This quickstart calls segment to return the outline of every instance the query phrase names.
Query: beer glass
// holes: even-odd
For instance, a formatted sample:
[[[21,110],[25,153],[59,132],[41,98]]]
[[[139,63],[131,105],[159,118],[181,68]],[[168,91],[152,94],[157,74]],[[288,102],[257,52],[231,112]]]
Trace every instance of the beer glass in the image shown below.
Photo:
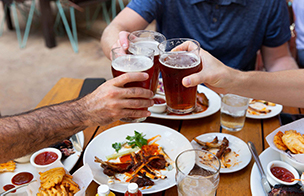
[[[149,48],[138,48],[134,50],[134,54],[127,54],[127,51],[121,47],[116,47],[111,50],[112,54],[112,61],[111,66],[113,77],[116,77],[125,73],[132,72],[145,72],[149,74],[149,79],[148,79],[144,81],[132,82],[128,83],[123,87],[140,87],[148,89],[151,89],[152,82],[152,78],[154,71],[153,61],[154,55],[154,50]],[[142,117],[144,118],[133,119],[135,118],[124,118],[120,119],[121,121],[128,122],[138,122],[142,121],[146,119],[146,117]],[[148,108],[137,108],[140,109],[144,109],[146,110]]]
[[[200,44],[196,41],[192,39],[182,38],[173,38],[160,43],[158,47],[160,52],[160,60],[161,64],[160,68],[163,79],[165,94],[168,108],[167,108],[170,112],[178,114],[184,114],[192,112],[196,106],[196,102],[197,86],[187,88],[182,85],[182,80],[184,77],[200,71],[202,68],[201,61],[199,56]],[[189,42],[192,46],[191,50],[185,51],[178,51],[172,50],[185,42]]]
[[[128,38],[129,42],[129,49],[128,49],[131,54],[133,54],[137,47],[144,48],[150,48],[154,50],[155,50],[154,57],[154,70],[151,89],[155,96],[155,94],[157,90],[159,77],[160,72],[159,51],[157,47],[160,43],[166,40],[165,36],[160,33],[154,31],[148,30],[139,30],[133,32],[129,34]]]
[[[175,162],[176,166],[176,172],[175,179],[177,184],[178,190],[178,196],[215,196],[216,191],[219,183],[219,173],[221,166],[219,159],[212,153],[208,151],[197,149],[191,149],[182,152],[178,155]]]

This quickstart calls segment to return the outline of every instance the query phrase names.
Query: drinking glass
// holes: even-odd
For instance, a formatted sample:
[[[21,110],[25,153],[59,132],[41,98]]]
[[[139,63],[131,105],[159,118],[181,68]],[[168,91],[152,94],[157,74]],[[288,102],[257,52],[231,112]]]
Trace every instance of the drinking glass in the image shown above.
[[[249,103],[249,98],[244,97],[232,94],[225,94],[227,95],[222,95],[221,102],[221,107],[220,118],[221,126],[225,129],[235,132],[239,131],[243,128]]]
[[[154,57],[154,50],[149,48],[138,48],[134,49],[134,54],[127,54],[127,51],[122,47],[118,47],[111,50],[112,54],[112,61],[111,66],[113,77],[116,77],[125,73],[132,72],[145,72],[149,74],[149,78],[147,80],[143,81],[133,82],[128,83],[123,87],[140,87],[148,89],[151,89],[152,82],[152,78],[154,71],[153,61]],[[124,118],[120,119],[121,121],[128,122],[138,122],[142,121],[146,119],[146,117],[142,117],[144,118],[133,119],[135,118]],[[139,109],[143,109],[147,110],[147,108],[137,108]]]
[[[154,70],[151,89],[155,95],[157,90],[159,77],[160,72],[159,51],[157,47],[160,43],[166,40],[165,36],[160,33],[154,31],[148,30],[139,30],[133,32],[129,34],[128,38],[129,42],[129,47],[128,51],[132,54],[134,53],[134,49],[136,50],[137,47],[144,48],[150,48],[154,50],[155,50],[154,57]]]
[[[186,76],[195,73],[199,72],[202,68],[200,57],[199,55],[200,45],[198,42],[192,39],[182,38],[175,38],[164,41],[160,43],[158,47],[160,51],[160,58],[159,60],[161,63],[160,69],[162,74],[167,105],[170,112],[178,114],[184,114],[192,112],[196,106],[196,102],[197,86],[185,88],[182,84],[182,79]],[[191,50],[187,51],[178,51],[172,50],[185,42],[189,42],[192,46]]]
[[[219,159],[212,153],[208,151],[197,149],[191,149],[182,152],[178,155],[175,162],[176,166],[176,172],[175,179],[177,184],[178,190],[178,196],[214,196],[216,192],[219,182],[219,173],[221,166]]]

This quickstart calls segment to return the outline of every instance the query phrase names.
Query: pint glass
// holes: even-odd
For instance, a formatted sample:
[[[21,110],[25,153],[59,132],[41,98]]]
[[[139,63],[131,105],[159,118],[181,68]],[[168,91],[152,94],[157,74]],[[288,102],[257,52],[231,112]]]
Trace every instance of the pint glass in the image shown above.
[[[152,79],[152,84],[151,89],[155,95],[157,90],[159,77],[160,69],[159,55],[159,51],[157,47],[160,43],[166,40],[165,36],[157,32],[149,30],[139,30],[133,32],[129,34],[128,39],[130,44],[129,45],[129,51],[132,55],[133,54],[135,49],[139,47],[142,48],[150,48],[154,50],[155,50],[154,57],[154,71]]]
[[[124,47],[119,47],[111,49],[112,55],[112,62],[111,66],[113,77],[116,77],[125,73],[132,72],[145,72],[149,74],[149,79],[148,79],[144,81],[132,82],[125,84],[125,87],[143,87],[141,88],[151,89],[152,82],[152,78],[154,71],[153,62],[154,54],[154,50],[149,48],[137,48],[139,49],[134,52],[134,54],[129,54],[125,53],[128,52],[122,48]],[[124,118],[119,120],[126,122],[139,122],[144,120],[147,118],[132,119],[134,118]],[[148,109],[146,108],[137,108],[140,109]]]
[[[201,61],[199,56],[200,44],[196,41],[192,39],[182,38],[174,38],[163,42],[158,46],[160,51],[160,60],[161,64],[160,69],[162,74],[167,105],[170,112],[178,114],[184,114],[192,112],[196,106],[196,102],[197,86],[187,88],[182,85],[182,80],[184,77],[200,71],[202,68]],[[190,51],[175,51],[174,49],[185,42],[189,42],[192,46]]]

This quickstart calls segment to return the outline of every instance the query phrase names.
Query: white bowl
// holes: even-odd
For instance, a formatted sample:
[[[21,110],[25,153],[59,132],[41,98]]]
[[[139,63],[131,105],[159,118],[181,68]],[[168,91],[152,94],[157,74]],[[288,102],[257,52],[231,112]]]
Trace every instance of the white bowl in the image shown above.
[[[30,157],[32,156],[32,152],[31,154],[26,155],[19,158],[14,159],[15,162],[19,163],[23,163],[30,162]]]
[[[154,113],[164,113],[166,110],[167,106],[166,102],[162,104],[155,104],[151,107],[148,108],[148,110]],[[160,98],[166,101],[165,96],[160,95],[156,95],[152,98],[154,99],[155,98]]]
[[[287,163],[282,161],[277,160],[269,162],[266,168],[266,171],[267,179],[272,186],[277,185],[275,184],[293,185],[299,182],[296,180],[292,182],[286,182],[281,180],[274,176],[271,172],[271,168],[276,167],[281,167],[286,169],[291,172],[294,176],[294,179],[298,179],[300,178],[299,174],[297,170]]]
[[[32,155],[30,159],[30,163],[35,167],[38,172],[43,172],[47,170],[59,166],[57,167],[61,167],[62,166],[61,159],[62,155],[61,151],[55,148],[45,148],[36,152]],[[45,165],[36,164],[34,160],[35,160],[36,156],[45,152],[52,152],[56,153],[58,157],[57,158],[55,161],[49,164]]]
[[[285,154],[280,153],[280,156],[281,160],[289,164],[294,167],[294,168],[298,170],[299,173],[303,173],[304,171],[304,163],[299,162]]]

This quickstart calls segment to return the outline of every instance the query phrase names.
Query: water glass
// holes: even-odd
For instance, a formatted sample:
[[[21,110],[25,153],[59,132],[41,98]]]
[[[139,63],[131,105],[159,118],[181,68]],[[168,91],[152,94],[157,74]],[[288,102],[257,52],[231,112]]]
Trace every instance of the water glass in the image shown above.
[[[212,153],[208,151],[197,149],[192,149],[181,152],[177,157],[175,162],[176,166],[176,172],[175,179],[177,184],[178,190],[178,196],[215,196],[216,191],[219,183],[219,173],[221,166],[219,159]]]
[[[235,132],[239,131],[243,128],[249,103],[249,98],[244,97],[232,94],[227,94],[222,96],[221,101],[221,109],[220,120],[222,128]]]

